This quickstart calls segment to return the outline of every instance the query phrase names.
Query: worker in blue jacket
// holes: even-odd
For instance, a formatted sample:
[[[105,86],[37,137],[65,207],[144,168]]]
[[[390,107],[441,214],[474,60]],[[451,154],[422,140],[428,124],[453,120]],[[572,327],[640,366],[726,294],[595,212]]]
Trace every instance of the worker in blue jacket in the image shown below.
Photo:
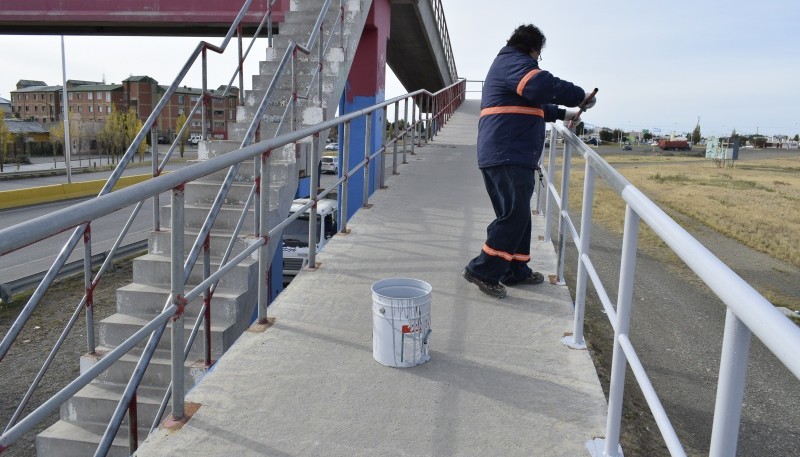
[[[530,260],[531,222],[531,200],[535,184],[534,171],[538,166],[545,139],[545,122],[578,120],[579,110],[568,110],[557,106],[591,108],[596,100],[581,88],[538,67],[546,37],[535,25],[522,25],[515,30],[490,67],[483,86],[477,148],[478,163],[497,218],[487,227],[487,237],[479,255],[470,261],[462,273],[466,280],[477,285],[482,292],[498,298],[506,297],[505,286],[543,283],[543,275],[530,269],[527,264]]]

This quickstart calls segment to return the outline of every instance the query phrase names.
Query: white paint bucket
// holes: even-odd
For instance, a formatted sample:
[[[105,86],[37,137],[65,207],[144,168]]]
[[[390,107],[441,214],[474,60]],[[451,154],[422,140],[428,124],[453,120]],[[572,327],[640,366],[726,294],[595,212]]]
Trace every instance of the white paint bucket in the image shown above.
[[[430,308],[432,287],[424,281],[407,278],[391,278],[375,282],[372,286],[373,308],[373,356],[376,361],[386,366],[399,367],[410,367],[429,361],[428,343],[430,332]]]

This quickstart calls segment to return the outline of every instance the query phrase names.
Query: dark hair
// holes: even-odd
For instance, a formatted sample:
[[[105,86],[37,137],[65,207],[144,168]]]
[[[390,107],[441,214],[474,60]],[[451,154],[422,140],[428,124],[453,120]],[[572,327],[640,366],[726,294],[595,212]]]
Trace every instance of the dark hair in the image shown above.
[[[531,24],[528,24],[517,27],[507,42],[507,46],[511,46],[524,53],[529,54],[533,51],[541,51],[545,45],[546,39],[544,35],[539,28]]]

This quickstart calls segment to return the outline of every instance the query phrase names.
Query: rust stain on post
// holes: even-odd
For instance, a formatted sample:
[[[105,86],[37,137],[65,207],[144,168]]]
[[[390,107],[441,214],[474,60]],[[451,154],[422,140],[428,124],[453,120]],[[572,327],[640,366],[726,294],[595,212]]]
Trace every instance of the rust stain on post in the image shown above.
[[[172,431],[176,431],[181,429],[193,416],[197,412],[202,405],[199,403],[186,402],[184,408],[184,417],[180,420],[175,420],[170,417],[164,420],[159,428],[166,429]]]

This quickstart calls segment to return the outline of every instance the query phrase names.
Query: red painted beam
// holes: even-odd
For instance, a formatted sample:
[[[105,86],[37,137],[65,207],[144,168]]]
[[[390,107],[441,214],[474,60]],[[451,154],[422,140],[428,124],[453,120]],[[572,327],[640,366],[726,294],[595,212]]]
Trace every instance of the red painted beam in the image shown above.
[[[198,35],[224,33],[235,18],[244,3],[243,1],[197,0],[116,0],[112,2],[107,0],[83,0],[79,2],[60,0],[3,0],[3,6],[0,12],[0,34],[34,33],[137,34]],[[248,29],[256,27],[267,10],[268,0],[253,0],[250,9],[243,19],[243,26]],[[288,10],[289,0],[277,0],[273,6],[273,23],[283,22],[283,11]]]

